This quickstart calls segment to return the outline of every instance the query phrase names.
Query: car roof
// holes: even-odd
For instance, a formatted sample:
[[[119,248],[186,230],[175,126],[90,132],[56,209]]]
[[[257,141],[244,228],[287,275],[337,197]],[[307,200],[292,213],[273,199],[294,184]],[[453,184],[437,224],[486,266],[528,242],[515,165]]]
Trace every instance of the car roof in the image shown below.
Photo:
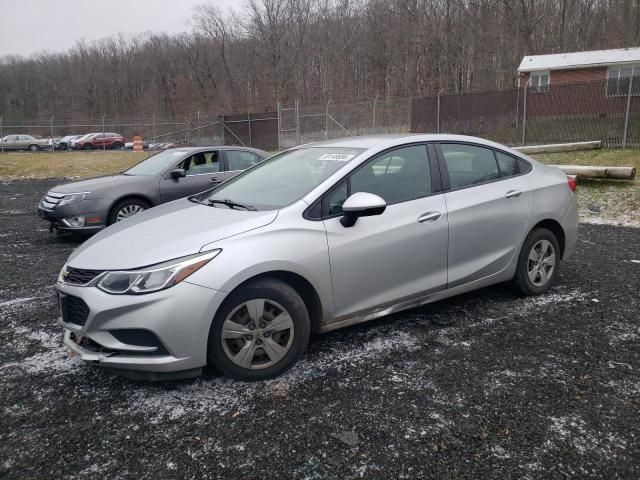
[[[175,147],[164,151],[169,151],[173,150],[178,151],[190,152],[194,153],[202,151],[207,151],[212,149],[221,150],[240,150],[244,151],[253,152],[264,155],[264,154],[268,155],[268,152],[255,148],[250,147],[234,146],[226,146],[213,145],[209,146],[205,146],[193,147],[188,146],[184,147]]]
[[[442,142],[450,141],[475,143],[492,147],[506,148],[505,146],[482,138],[462,135],[444,134],[432,134],[406,133],[404,134],[388,134],[346,137],[342,138],[328,140],[301,145],[295,148],[316,147],[357,148],[369,150],[395,146],[413,142],[441,141]]]

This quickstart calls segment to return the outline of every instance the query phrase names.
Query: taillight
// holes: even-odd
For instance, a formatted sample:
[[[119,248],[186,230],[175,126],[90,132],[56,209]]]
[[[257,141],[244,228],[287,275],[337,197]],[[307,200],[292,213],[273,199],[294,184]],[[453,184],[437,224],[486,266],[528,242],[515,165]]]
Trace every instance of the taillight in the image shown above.
[[[568,185],[572,192],[575,192],[577,184],[575,176],[567,176]]]

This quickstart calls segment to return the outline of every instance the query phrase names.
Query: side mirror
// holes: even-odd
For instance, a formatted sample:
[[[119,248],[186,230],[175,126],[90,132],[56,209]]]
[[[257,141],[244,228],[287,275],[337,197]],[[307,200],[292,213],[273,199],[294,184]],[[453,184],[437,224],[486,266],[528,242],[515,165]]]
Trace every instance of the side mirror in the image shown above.
[[[347,228],[354,225],[359,217],[380,215],[386,210],[386,203],[384,199],[374,194],[363,192],[357,192],[352,195],[342,204],[343,216],[340,220],[341,224]]]
[[[184,169],[180,168],[177,168],[171,171],[171,177],[174,179],[178,179],[186,176],[186,172]]]

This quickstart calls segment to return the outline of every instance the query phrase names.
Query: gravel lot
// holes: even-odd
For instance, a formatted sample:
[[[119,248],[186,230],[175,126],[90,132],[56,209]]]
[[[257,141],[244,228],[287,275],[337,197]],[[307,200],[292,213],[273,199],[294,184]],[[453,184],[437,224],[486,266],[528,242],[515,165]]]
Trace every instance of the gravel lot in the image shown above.
[[[563,267],[557,285],[548,296],[519,299],[508,286],[497,286],[314,339],[302,362],[280,379],[261,383],[232,382],[210,373],[194,381],[153,384],[130,382],[69,358],[61,346],[61,329],[55,325],[56,309],[52,291],[56,274],[77,242],[50,234],[34,213],[37,200],[55,181],[0,183],[0,404],[0,477],[11,478],[451,478],[553,478],[572,477],[639,478],[640,472],[640,326],[638,293],[640,285],[640,229],[587,224],[581,228],[577,254]]]

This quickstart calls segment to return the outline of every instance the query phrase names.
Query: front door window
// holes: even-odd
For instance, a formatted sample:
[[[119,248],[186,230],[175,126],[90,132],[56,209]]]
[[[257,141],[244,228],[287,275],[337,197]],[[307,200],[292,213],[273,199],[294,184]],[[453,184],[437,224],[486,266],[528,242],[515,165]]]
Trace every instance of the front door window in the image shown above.
[[[219,172],[219,155],[217,151],[211,151],[209,152],[198,152],[188,157],[183,161],[181,166],[185,171],[187,176],[210,174]]]

